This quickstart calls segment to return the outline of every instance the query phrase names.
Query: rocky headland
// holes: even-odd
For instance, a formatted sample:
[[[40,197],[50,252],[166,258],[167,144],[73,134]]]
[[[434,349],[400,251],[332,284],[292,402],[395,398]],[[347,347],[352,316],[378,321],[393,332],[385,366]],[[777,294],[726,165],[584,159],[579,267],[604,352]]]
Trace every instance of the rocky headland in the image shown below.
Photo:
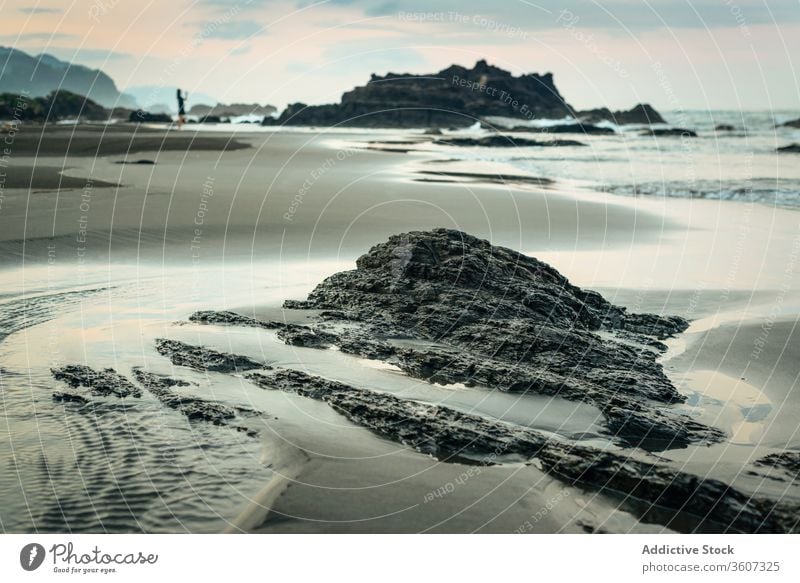
[[[664,123],[663,119],[650,105],[640,104],[628,111],[613,112],[605,108],[579,112],[569,105],[557,88],[551,73],[540,74],[534,73],[518,76],[480,60],[470,69],[456,64],[435,73],[419,75],[390,73],[384,76],[373,75],[367,84],[344,93],[339,103],[322,105],[291,104],[275,119],[268,117],[263,120],[265,125],[333,126],[404,128],[461,128],[470,126],[484,118],[493,116],[525,120],[575,118],[583,122],[612,121],[619,124],[634,123]]]

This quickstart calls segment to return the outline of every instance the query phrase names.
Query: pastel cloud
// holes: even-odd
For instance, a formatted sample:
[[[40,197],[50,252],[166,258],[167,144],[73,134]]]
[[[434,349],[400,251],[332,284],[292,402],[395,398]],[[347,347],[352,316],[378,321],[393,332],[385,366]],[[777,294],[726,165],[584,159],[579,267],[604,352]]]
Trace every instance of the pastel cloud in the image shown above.
[[[203,91],[225,101],[270,102],[278,106],[291,102],[323,103],[338,100],[341,93],[368,80],[370,73],[402,72],[431,73],[453,63],[471,65],[480,58],[517,73],[552,71],[563,94],[577,107],[628,107],[641,100],[662,108],[799,108],[793,56],[800,54],[800,13],[794,0],[732,0],[694,0],[690,3],[667,0],[608,0],[601,3],[572,0],[506,0],[489,4],[483,0],[283,0],[197,0],[174,3],[112,2],[93,19],[87,17],[98,0],[76,0],[59,15],[30,12],[31,1],[7,0],[0,26],[0,39],[7,44],[18,44],[31,53],[82,48],[74,57],[104,68],[120,86],[147,85],[168,80],[196,92]],[[669,95],[659,84],[656,68],[670,81]],[[123,54],[131,57],[102,59],[103,54]],[[435,9],[443,18],[423,18]]]

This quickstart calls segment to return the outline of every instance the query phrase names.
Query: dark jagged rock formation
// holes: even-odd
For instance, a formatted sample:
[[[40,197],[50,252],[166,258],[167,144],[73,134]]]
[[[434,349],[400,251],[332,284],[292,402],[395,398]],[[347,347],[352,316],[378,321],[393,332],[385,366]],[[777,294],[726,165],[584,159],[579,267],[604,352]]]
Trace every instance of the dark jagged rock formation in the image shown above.
[[[173,121],[171,116],[165,113],[152,113],[141,110],[132,111],[129,117],[129,121],[135,123],[170,123]]]
[[[542,141],[519,138],[506,135],[492,135],[479,138],[446,138],[433,141],[435,144],[468,147],[476,146],[485,147],[553,147],[576,146],[585,146],[586,144],[573,140],[556,140]]]
[[[548,438],[537,431],[454,410],[444,406],[416,402],[381,393],[360,389],[297,371],[284,369],[269,373],[251,373],[246,376],[262,388],[280,390],[323,401],[352,421],[382,436],[444,461],[490,465],[516,459],[533,460],[543,471],[568,484],[598,492],[613,499],[623,509],[636,515],[645,522],[657,523],[682,532],[793,532],[797,529],[797,508],[792,505],[746,494],[716,480],[700,478],[647,458],[638,459],[610,451],[569,444]]]
[[[729,132],[736,131],[736,127],[732,125],[728,124],[720,124],[715,127],[715,131],[720,132]]]
[[[58,391],[53,393],[52,397],[54,401],[58,402],[67,403],[75,403],[83,405],[88,404],[89,400],[85,397],[81,395],[62,391]]]
[[[141,397],[141,390],[111,368],[98,371],[84,365],[73,364],[51,369],[51,373],[56,380],[61,380],[74,388],[85,387],[94,395],[105,396],[111,395],[122,398],[131,396],[137,398]]]
[[[138,368],[133,370],[135,379],[158,399],[163,405],[180,412],[191,420],[200,420],[222,426],[230,426],[254,436],[255,432],[232,423],[237,417],[235,408],[215,402],[180,394],[173,388],[189,386],[188,382],[173,378],[148,372]]]
[[[190,345],[176,340],[162,339],[156,339],[156,349],[160,354],[169,358],[174,365],[188,367],[203,372],[208,371],[229,373],[269,367],[248,357],[220,352],[206,347]]]
[[[532,132],[548,134],[573,134],[596,135],[611,135],[616,134],[615,130],[611,128],[598,126],[589,124],[574,123],[576,124],[561,124],[543,127],[516,126],[506,130],[510,132]]]
[[[304,347],[323,348],[329,347],[337,341],[337,336],[329,333],[317,327],[313,327],[297,324],[287,323],[269,320],[259,320],[228,311],[201,311],[193,313],[189,318],[190,321],[206,324],[231,325],[269,329],[277,329],[279,338],[289,345]]]
[[[512,183],[523,184],[528,184],[538,186],[549,186],[555,184],[555,181],[549,178],[525,175],[503,174],[484,174],[486,173],[443,170],[421,170],[416,173],[429,176],[437,176],[443,179],[451,178],[458,179],[462,181],[467,180],[478,182],[488,182],[504,184]]]
[[[788,121],[781,124],[777,127],[779,127],[800,128],[800,118],[797,119]]]
[[[720,441],[724,434],[676,412],[669,406],[685,401],[666,376],[656,359],[663,346],[659,341],[685,329],[688,323],[680,317],[629,313],[623,308],[611,304],[595,292],[577,288],[548,264],[457,231],[438,229],[428,232],[414,232],[391,237],[388,242],[375,246],[357,261],[357,269],[332,275],[316,287],[305,301],[286,301],[284,308],[320,308],[322,322],[328,324],[326,343],[336,344],[342,351],[395,364],[411,376],[441,383],[462,383],[513,392],[532,392],[592,403],[606,415],[608,431],[623,443],[656,450]],[[402,339],[418,340],[430,344],[417,346]]]
[[[674,136],[681,137],[697,137],[697,133],[691,130],[679,128],[652,128],[641,133],[644,136],[653,136],[658,137],[665,136],[670,137]]]
[[[800,452],[784,452],[782,453],[770,454],[756,461],[754,465],[766,467],[778,468],[784,471],[794,480],[800,480]]]
[[[312,106],[301,103],[290,104],[278,118],[265,117],[263,125],[349,126],[364,127],[462,128],[472,125],[484,117],[492,116],[516,119],[558,119],[574,117],[588,123],[608,120],[619,124],[634,123],[664,123],[663,119],[650,105],[640,104],[628,111],[613,112],[604,108],[576,113],[560,94],[554,83],[552,74],[529,74],[518,76],[480,60],[470,69],[457,65],[453,65],[437,73],[421,75],[389,73],[384,77],[373,75],[368,83],[343,94],[340,103]]]
[[[594,123],[602,121],[610,121],[619,125],[634,124],[647,124],[666,123],[663,117],[649,104],[639,104],[627,111],[618,111],[612,112],[607,108],[601,108],[579,112],[574,115],[583,122]]]
[[[776,152],[783,153],[800,153],[800,144],[796,143],[786,146],[777,148]]]
[[[156,163],[155,161],[147,159],[138,159],[136,160],[124,160],[116,161],[115,164],[124,165],[155,165]]]
[[[205,324],[232,325],[270,329],[276,329],[283,328],[287,325],[283,322],[258,320],[234,312],[226,311],[198,311],[189,316],[189,320],[193,322]]]
[[[481,59],[472,69],[453,65],[437,73],[421,75],[390,73],[383,77],[373,75],[368,84],[344,93],[339,104],[313,106],[297,103],[288,106],[277,120],[266,118],[264,124],[287,125],[342,125],[366,127],[418,127],[422,128],[465,127],[472,125],[482,116],[503,116],[513,118],[562,118],[571,114],[572,110],[556,88],[551,74],[529,74],[516,77],[509,72],[491,65]]]
[[[314,348],[325,348],[329,347],[335,343],[338,337],[337,335],[322,330],[317,327],[289,324],[278,332],[277,336],[289,345]]]

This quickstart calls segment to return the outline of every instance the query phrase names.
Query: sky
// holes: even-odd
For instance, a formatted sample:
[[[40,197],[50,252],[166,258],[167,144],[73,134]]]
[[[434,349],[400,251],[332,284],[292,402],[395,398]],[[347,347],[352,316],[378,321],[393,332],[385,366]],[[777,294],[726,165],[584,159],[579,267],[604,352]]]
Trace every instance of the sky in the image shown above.
[[[209,94],[223,102],[269,103],[280,107],[299,101],[311,104],[337,102],[343,92],[367,82],[371,73],[434,73],[454,63],[470,67],[480,58],[516,74],[553,72],[556,85],[568,102],[580,109],[604,106],[622,110],[644,101],[662,110],[723,109],[800,110],[800,81],[795,73],[800,62],[800,0],[278,0],[0,0],[0,44],[35,54],[47,52],[65,60],[104,70],[122,89],[158,85],[183,87],[191,93]]]

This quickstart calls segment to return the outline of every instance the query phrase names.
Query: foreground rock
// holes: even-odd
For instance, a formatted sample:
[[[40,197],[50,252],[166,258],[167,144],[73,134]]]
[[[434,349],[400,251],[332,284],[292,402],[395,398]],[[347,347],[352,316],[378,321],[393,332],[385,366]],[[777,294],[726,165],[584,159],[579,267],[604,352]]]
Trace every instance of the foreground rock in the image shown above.
[[[260,363],[245,356],[229,354],[205,347],[190,345],[176,340],[162,339],[156,339],[156,349],[160,354],[169,358],[174,365],[188,367],[201,372],[209,371],[230,373],[262,368],[268,368],[264,363]]]
[[[122,398],[128,397],[141,398],[141,390],[112,368],[108,368],[99,371],[84,365],[73,364],[51,369],[51,373],[56,380],[62,381],[74,388],[85,387],[95,396],[114,396]],[[54,394],[54,398],[63,401],[69,400],[78,401],[80,399],[72,399],[64,393],[58,395]]]
[[[782,147],[777,148],[777,152],[782,153],[800,153],[800,144],[795,143],[790,145]]]
[[[262,388],[280,390],[325,402],[353,422],[387,438],[444,461],[489,465],[522,459],[531,460],[543,471],[568,484],[603,494],[645,522],[657,523],[682,532],[794,532],[797,528],[797,507],[740,492],[719,481],[699,478],[650,459],[637,459],[613,452],[551,440],[537,431],[457,411],[444,406],[416,402],[381,393],[356,388],[294,370],[279,370],[271,373],[251,373],[246,376]]]
[[[675,411],[673,405],[686,401],[665,375],[656,359],[665,346],[659,341],[684,330],[688,324],[680,317],[629,313],[623,308],[611,304],[595,292],[577,288],[553,268],[533,258],[453,230],[440,229],[394,236],[357,260],[357,269],[332,275],[316,287],[305,301],[287,301],[283,307],[322,310],[317,328],[326,334],[324,345],[334,344],[346,353],[393,363],[411,376],[443,384],[457,383],[519,393],[530,392],[593,403],[606,417],[606,430],[623,444],[658,450],[722,441],[724,434]]]

